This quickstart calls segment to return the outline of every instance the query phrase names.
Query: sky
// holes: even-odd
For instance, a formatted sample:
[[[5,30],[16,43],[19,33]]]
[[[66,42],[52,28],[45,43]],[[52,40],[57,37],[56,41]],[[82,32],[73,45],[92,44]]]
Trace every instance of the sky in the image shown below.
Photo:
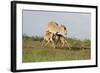
[[[52,11],[43,11],[27,10],[23,10],[22,14],[22,18],[23,22],[22,20],[23,24],[22,22],[23,26],[23,34],[25,34],[29,36],[43,36],[43,34],[46,30],[48,23],[48,22],[52,21],[56,22],[60,25],[61,24],[65,25],[68,31],[68,35],[66,36],[79,39],[91,39],[91,14],[89,13],[85,13],[69,12],[62,12],[58,11],[60,12]]]

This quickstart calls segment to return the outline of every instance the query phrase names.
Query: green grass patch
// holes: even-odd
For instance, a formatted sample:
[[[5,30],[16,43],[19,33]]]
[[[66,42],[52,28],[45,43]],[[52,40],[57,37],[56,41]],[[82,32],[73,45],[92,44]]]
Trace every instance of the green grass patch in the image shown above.
[[[83,60],[90,59],[91,57],[91,49],[82,49],[72,48],[71,50],[67,50],[69,49],[65,47],[63,48],[52,48],[51,46],[45,47],[41,47],[41,41],[37,40],[37,41],[33,39],[28,37],[29,38],[25,38],[24,36],[23,40],[23,44],[22,55],[22,60],[24,63],[35,62],[40,62],[55,61],[62,61],[77,60]],[[75,45],[75,44],[79,46],[83,45],[89,47],[90,47],[90,43],[89,43],[90,41],[89,40],[83,41],[76,40],[68,39],[68,42],[73,45]],[[78,44],[79,43],[81,44]]]

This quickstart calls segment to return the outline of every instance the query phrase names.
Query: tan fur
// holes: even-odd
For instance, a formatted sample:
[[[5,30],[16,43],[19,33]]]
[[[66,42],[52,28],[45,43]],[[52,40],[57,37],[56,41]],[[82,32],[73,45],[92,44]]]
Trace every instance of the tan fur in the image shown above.
[[[66,27],[65,26],[61,24],[62,25],[58,25],[58,23],[52,21],[48,23],[48,25],[47,29],[50,33],[51,31],[51,38],[49,39],[53,40],[53,38],[56,34],[60,32],[64,32],[67,33]]]
[[[48,45],[50,44],[48,43],[52,43],[53,47],[55,48],[57,45],[59,41],[60,43],[60,45],[58,46],[63,47],[66,43],[68,47],[70,49],[71,49],[69,45],[64,36],[60,34],[56,34],[54,38],[55,39],[51,39],[52,35],[51,36],[51,32],[47,31],[46,30],[43,41],[41,46],[43,47],[44,46],[44,47]],[[56,41],[56,45],[55,43]],[[46,45],[44,45],[44,44],[45,44]]]
[[[67,33],[67,31],[66,27],[62,24],[58,27],[60,28],[60,32],[64,32]]]
[[[48,25],[47,30],[52,33],[55,34],[61,32],[67,32],[67,30],[65,26],[61,24],[62,25],[58,25],[58,23],[54,22],[49,22]]]
[[[43,38],[42,45],[41,44],[42,48],[44,46],[45,47],[46,46],[51,42],[54,48],[55,48],[55,46],[54,41],[53,41],[51,32],[47,31],[46,31],[44,35],[44,40]]]
[[[63,46],[65,43],[64,41],[66,40],[64,39],[63,35],[59,37],[59,35],[57,35],[59,32],[67,32],[66,27],[64,25],[61,24],[61,25],[58,25],[58,23],[55,22],[52,22],[52,21],[48,23],[47,31],[45,32],[44,39],[41,46],[47,46],[51,42],[52,44],[55,47],[55,41],[54,40],[55,39],[54,36],[56,36],[59,37],[60,39],[56,41],[61,41],[62,44]],[[46,42],[46,43],[45,42]],[[45,44],[45,45],[44,45]]]
[[[56,34],[57,39],[58,37],[57,41],[58,39],[57,43],[58,43],[60,42],[59,46],[62,47],[64,47],[65,43],[67,45],[70,50],[71,48],[68,43],[64,36],[60,34]]]
[[[59,33],[59,27],[57,23],[55,22],[50,22],[49,21],[48,26],[47,28],[49,32],[56,34],[58,31]]]

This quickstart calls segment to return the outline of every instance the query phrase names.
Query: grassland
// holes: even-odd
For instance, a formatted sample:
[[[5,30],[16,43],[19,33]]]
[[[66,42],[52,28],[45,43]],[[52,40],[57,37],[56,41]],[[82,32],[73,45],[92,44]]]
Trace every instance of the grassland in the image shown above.
[[[69,38],[68,41],[69,42],[71,46],[75,46],[76,47],[72,47],[70,51],[66,46],[63,48],[57,47],[59,48],[53,48],[50,46],[45,47],[41,47],[41,45],[42,39],[38,37],[37,36],[37,40],[36,38],[28,37],[23,37],[23,41],[22,56],[22,60],[24,63],[33,62],[40,62],[55,61],[61,61],[76,60],[86,60],[91,58],[91,54],[90,41],[88,40],[81,41],[76,39]],[[77,48],[78,45],[78,47],[82,47],[84,46],[89,48]]]

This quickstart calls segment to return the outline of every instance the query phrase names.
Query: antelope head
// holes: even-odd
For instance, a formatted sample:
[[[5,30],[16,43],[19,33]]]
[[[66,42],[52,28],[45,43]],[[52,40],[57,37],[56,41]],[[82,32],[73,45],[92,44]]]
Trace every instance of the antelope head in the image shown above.
[[[67,34],[67,29],[62,23],[59,28],[60,32],[64,32],[66,36]]]

